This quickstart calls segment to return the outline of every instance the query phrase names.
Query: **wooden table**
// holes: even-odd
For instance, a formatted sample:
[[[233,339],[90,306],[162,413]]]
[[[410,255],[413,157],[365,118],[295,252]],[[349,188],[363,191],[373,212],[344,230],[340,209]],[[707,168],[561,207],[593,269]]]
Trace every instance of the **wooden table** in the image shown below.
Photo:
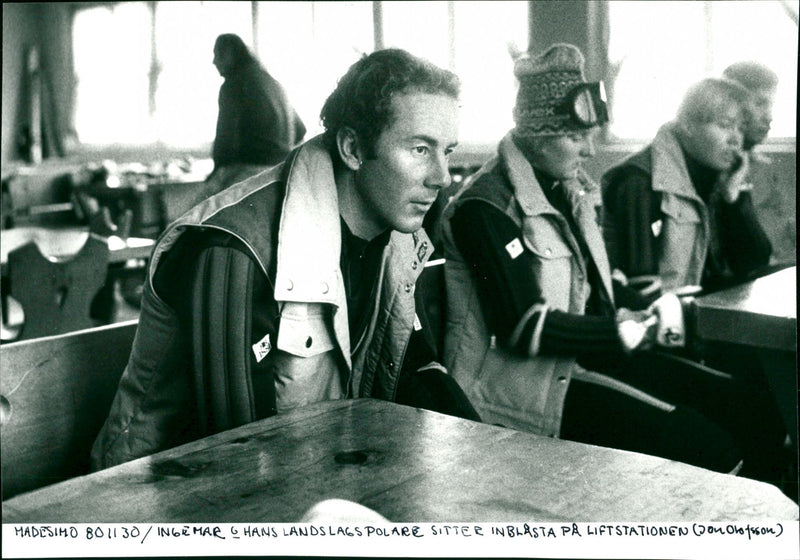
[[[2,266],[2,273],[6,275],[6,270],[9,253],[31,241],[36,242],[43,254],[52,258],[64,258],[77,253],[86,241],[90,232],[84,227],[52,228],[36,226],[25,226],[7,229],[0,232],[0,262]],[[131,259],[143,259],[149,257],[155,243],[154,239],[130,237],[124,240],[116,236],[106,237],[109,247],[109,263],[121,263]]]
[[[792,266],[777,272],[732,288],[700,297],[695,301],[696,333],[700,341],[731,344],[753,348],[758,355],[787,430],[793,437],[793,444],[796,450],[798,424],[796,267]]]
[[[296,522],[313,504],[330,497],[358,502],[394,522],[664,521],[798,519],[798,506],[772,485],[716,473],[660,458],[547,438],[376,400],[362,399],[324,402],[244,426],[144,458],[15,497],[3,503],[3,523],[166,522]]]
[[[739,286],[697,298],[695,303],[697,312],[697,336],[702,340],[714,341],[738,344],[761,348],[796,352],[797,332],[796,293],[796,267],[793,266]]]

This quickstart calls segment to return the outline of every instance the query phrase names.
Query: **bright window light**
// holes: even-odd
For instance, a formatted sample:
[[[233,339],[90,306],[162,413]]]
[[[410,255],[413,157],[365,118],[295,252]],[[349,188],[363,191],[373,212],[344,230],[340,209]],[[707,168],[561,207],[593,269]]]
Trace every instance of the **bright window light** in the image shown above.
[[[510,43],[524,51],[528,44],[528,8],[526,2],[512,1],[457,1],[455,5],[455,70],[462,82],[460,137],[461,143],[484,144],[495,144],[514,125],[512,113],[516,95],[517,85],[513,72],[513,61],[509,53]]]
[[[652,139],[660,125],[674,118],[682,96],[692,84],[708,76],[720,76],[726,66],[740,60],[755,60],[764,63],[778,74],[780,81],[774,113],[772,137],[795,137],[798,35],[797,25],[787,14],[780,1],[756,1],[694,2],[656,1],[641,2],[623,1],[609,1],[610,34],[609,55],[613,73],[608,82],[611,99],[611,131],[617,138]]]
[[[222,80],[213,64],[213,47],[217,36],[223,33],[236,33],[248,44],[252,43],[251,9],[248,2],[159,2],[156,6],[156,39],[159,67],[155,100],[155,119],[159,139],[167,144],[175,146],[195,146],[212,142],[214,138],[218,108],[218,93]]]
[[[99,7],[78,11],[75,16],[73,38],[75,69],[78,85],[77,90],[75,123],[81,142],[92,144],[109,144],[119,142],[142,143],[156,140],[149,113],[148,78],[151,57],[150,40],[151,17],[146,3],[118,3],[112,7]]]
[[[307,127],[307,138],[322,132],[319,115],[325,100],[334,89],[338,80],[361,56],[374,51],[372,2],[258,2],[259,58],[270,73],[283,85],[292,104]]]

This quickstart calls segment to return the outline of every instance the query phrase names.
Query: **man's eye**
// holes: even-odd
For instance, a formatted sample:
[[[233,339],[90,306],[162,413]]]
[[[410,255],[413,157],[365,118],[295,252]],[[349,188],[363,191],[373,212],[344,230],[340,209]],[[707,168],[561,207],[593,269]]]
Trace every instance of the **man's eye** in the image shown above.
[[[429,152],[429,148],[426,146],[415,146],[413,149],[415,153],[416,153],[420,155],[427,155]]]

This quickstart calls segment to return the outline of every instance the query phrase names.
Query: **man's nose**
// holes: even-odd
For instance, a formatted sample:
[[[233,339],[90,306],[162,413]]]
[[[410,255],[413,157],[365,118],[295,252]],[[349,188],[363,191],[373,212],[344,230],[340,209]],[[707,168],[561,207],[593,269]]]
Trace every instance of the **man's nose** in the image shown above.
[[[432,156],[428,175],[425,182],[425,187],[433,189],[440,189],[445,188],[450,185],[452,181],[449,169],[449,164],[447,156],[442,153]]]

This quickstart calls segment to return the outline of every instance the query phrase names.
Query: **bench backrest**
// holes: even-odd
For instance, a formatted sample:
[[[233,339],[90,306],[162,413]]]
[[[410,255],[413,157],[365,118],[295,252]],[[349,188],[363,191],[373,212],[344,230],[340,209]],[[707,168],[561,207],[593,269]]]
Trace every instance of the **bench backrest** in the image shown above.
[[[43,255],[36,243],[32,241],[10,252],[8,258],[11,296],[21,304],[25,317],[19,339],[31,339],[92,327],[91,310],[92,301],[106,281],[109,257],[109,249],[106,241],[91,234],[76,254],[66,259],[54,261]]]
[[[138,321],[134,320],[60,335],[0,345],[0,444],[2,455],[2,491],[4,500],[14,495],[76,476],[88,473],[90,448],[108,413],[122,373],[127,363]]]

